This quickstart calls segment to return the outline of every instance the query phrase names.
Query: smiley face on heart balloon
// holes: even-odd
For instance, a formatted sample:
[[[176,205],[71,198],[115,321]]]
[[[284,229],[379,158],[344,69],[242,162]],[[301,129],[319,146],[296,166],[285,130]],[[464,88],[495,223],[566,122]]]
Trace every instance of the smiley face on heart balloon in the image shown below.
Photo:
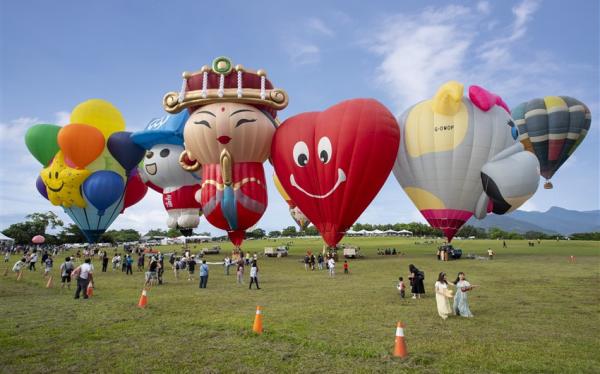
[[[337,104],[322,112],[311,112],[299,114],[284,121],[277,130],[273,139],[271,151],[273,165],[283,187],[300,209],[319,230],[326,243],[330,246],[335,246],[377,194],[390,173],[399,148],[400,134],[398,125],[394,117],[385,106],[373,99],[353,99]]]

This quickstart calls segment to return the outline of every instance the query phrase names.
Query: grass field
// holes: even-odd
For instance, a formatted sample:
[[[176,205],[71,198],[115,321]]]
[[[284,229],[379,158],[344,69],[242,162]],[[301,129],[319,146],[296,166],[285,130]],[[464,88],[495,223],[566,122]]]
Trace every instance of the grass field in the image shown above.
[[[248,290],[247,286],[237,286],[233,270],[227,278],[221,266],[212,266],[207,289],[199,290],[197,275],[194,282],[175,281],[171,270],[165,273],[166,284],[150,290],[147,310],[136,307],[143,282],[142,272],[129,277],[120,272],[99,273],[100,265],[96,260],[96,290],[91,300],[73,300],[73,292],[58,288],[46,289],[39,268],[37,273],[26,272],[23,280],[17,282],[13,273],[0,278],[0,373],[33,372],[183,372],[216,373],[342,372],[499,373],[529,372],[538,373],[583,373],[600,372],[600,242],[547,241],[534,248],[528,247],[526,241],[507,241],[508,249],[503,249],[499,241],[455,241],[466,253],[484,254],[489,246],[498,253],[494,261],[466,260],[440,262],[435,259],[435,245],[416,245],[414,240],[391,238],[346,238],[344,242],[359,245],[366,258],[350,261],[350,275],[344,276],[339,265],[336,279],[329,279],[325,271],[305,272],[301,259],[306,249],[319,250],[321,241],[316,239],[294,240],[290,256],[286,258],[259,258],[261,290]],[[458,271],[465,271],[470,282],[482,286],[470,294],[470,307],[476,318],[452,317],[445,321],[437,315],[432,287],[440,271],[448,272],[451,281]],[[407,277],[410,262],[426,272],[426,296],[423,300],[399,299],[394,285],[399,276]],[[392,359],[395,327],[398,320],[404,321],[409,357],[404,360]],[[250,333],[256,305],[263,306],[265,333],[259,337]],[[272,241],[246,241],[244,250],[261,252],[263,247],[277,244]],[[378,256],[375,251],[381,247],[397,247],[406,256]],[[62,255],[55,263],[55,280],[61,261]],[[567,262],[570,255],[576,256],[576,265]],[[208,261],[217,261],[222,257],[214,255]]]

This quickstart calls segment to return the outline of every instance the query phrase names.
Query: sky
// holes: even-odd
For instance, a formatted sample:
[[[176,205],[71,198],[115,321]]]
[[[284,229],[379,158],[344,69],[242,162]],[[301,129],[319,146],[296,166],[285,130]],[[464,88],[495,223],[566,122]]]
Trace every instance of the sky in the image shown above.
[[[306,111],[322,110],[345,99],[367,97],[378,99],[397,116],[413,104],[432,97],[438,87],[449,79],[480,85],[502,97],[510,107],[533,98],[551,95],[574,96],[590,106],[593,126],[583,144],[553,178],[554,190],[540,189],[521,209],[544,211],[553,206],[579,210],[599,209],[599,133],[597,124],[600,106],[599,46],[600,2],[580,0],[565,2],[556,0],[480,1],[395,1],[213,2],[208,6],[196,1],[104,1],[100,2],[19,0],[0,3],[0,230],[20,221],[29,213],[52,210],[71,223],[67,216],[39,195],[34,185],[41,166],[28,152],[23,141],[27,127],[40,123],[69,124],[69,113],[79,102],[98,97],[112,102],[123,114],[129,131],[141,130],[150,119],[164,115],[161,99],[167,91],[179,91],[182,71],[195,71],[222,54],[251,69],[264,68],[275,86],[287,90],[291,104],[278,114],[281,120]],[[383,188],[358,221],[364,223],[425,222],[391,174]],[[143,201],[115,220],[111,228],[134,228],[144,233],[151,228],[166,228],[166,216],[159,194],[150,190]],[[257,226],[270,231],[294,224],[269,177],[269,207]],[[198,230],[222,235],[202,218]],[[266,175],[272,176],[272,167],[265,163]]]

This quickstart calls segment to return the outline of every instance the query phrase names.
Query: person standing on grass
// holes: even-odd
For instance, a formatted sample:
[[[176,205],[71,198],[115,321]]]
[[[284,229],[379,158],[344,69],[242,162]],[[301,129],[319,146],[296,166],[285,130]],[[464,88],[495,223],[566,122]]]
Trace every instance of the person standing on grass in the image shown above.
[[[77,275],[77,287],[74,299],[80,299],[80,293],[83,292],[83,298],[86,299],[88,298],[87,289],[90,282],[93,278],[93,274],[91,266],[91,260],[87,257],[82,265],[81,265],[73,271],[73,275]]]
[[[108,262],[108,258],[107,251],[103,251],[102,258],[102,272],[106,272],[107,270]]]
[[[118,267],[118,265],[120,257],[119,256],[116,252],[112,260],[112,267],[113,273]]]
[[[188,263],[188,281],[191,281],[193,278],[195,270],[196,262],[195,256],[193,255],[189,258]]]
[[[249,289],[251,289],[253,283],[257,284],[256,285],[256,289],[260,289],[258,281],[258,270],[257,261],[253,261],[252,264],[252,266],[250,270],[250,280]]]
[[[133,259],[131,255],[132,254],[128,254],[125,260],[126,264],[126,275],[131,275],[133,274],[132,269]]]
[[[200,281],[199,288],[206,288],[208,279],[209,271],[208,265],[206,264],[206,260],[202,260],[202,264],[200,266]]]
[[[495,253],[491,248],[488,248],[487,253],[488,251],[488,256],[489,260],[493,260]]]
[[[409,279],[411,286],[411,291],[413,295],[412,298],[415,299],[420,298],[425,292],[424,283],[425,273],[421,271],[412,264],[409,264],[409,270],[410,274]]]
[[[10,251],[7,249],[5,252],[4,257],[4,261],[5,263],[9,262],[10,258]]]
[[[344,274],[349,274],[349,265],[347,261],[348,260],[344,260],[343,268],[344,270]]]
[[[36,252],[34,252],[30,258],[29,267],[29,271],[36,271],[36,267],[35,267],[38,257]]]
[[[452,310],[450,306],[449,299],[451,296],[450,290],[448,288],[448,284],[445,272],[440,272],[438,278],[435,284],[436,301],[438,313],[441,318],[445,320],[448,316],[452,314]]]
[[[53,260],[51,255],[48,255],[45,261],[45,270],[43,276],[44,278],[51,274],[52,269],[53,265]]]
[[[474,317],[470,310],[468,302],[468,292],[472,290],[476,286],[469,283],[466,279],[464,272],[459,272],[456,279],[455,283],[456,289],[456,293],[454,297],[453,308],[455,314],[464,317]]]
[[[405,285],[403,281],[403,277],[399,277],[399,280],[397,285],[397,289],[401,298],[404,299],[405,297]]]
[[[308,254],[307,253],[304,257],[304,261],[305,271],[308,271],[309,265],[309,263],[310,259]]]
[[[323,270],[323,263],[324,261],[323,256],[320,252],[317,259],[318,264],[318,268],[319,270]]]
[[[147,287],[153,285],[158,278],[157,272],[160,265],[159,263],[154,256],[153,256],[150,261],[149,266],[149,270],[145,273],[146,278],[145,282],[144,287]]]
[[[169,258],[169,262],[171,265],[173,270],[174,269],[175,269],[176,252],[175,252],[171,253],[171,254]]]
[[[242,260],[239,260],[238,262],[236,271],[237,281],[238,284],[243,284],[244,266],[244,264]]]
[[[68,288],[70,289],[71,278],[71,274],[74,269],[74,266],[72,262],[70,257],[66,257],[65,262],[61,265],[59,269],[61,274],[61,288],[64,288],[66,282]]]
[[[329,277],[335,277],[335,261],[333,257],[334,256],[330,256],[327,262]]]
[[[145,260],[144,255],[145,254],[141,253],[138,258],[137,265],[137,270],[138,272],[142,272],[144,269],[144,264]]]
[[[231,261],[229,257],[227,255],[224,260],[224,271],[225,275],[229,275],[229,268],[231,265]]]

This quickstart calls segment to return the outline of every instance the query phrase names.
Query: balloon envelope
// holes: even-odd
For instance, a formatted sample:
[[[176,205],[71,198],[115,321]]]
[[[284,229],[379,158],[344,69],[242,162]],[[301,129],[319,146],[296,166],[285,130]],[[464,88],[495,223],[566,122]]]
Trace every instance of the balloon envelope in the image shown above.
[[[107,147],[112,155],[126,171],[128,171],[136,167],[138,163],[142,160],[146,152],[145,149],[136,144],[132,141],[130,132],[120,131],[114,133],[108,138]]]
[[[135,204],[141,200],[147,192],[148,186],[143,182],[136,167],[129,177],[128,181],[126,185],[123,210]]]
[[[538,177],[535,163],[526,157],[524,163],[513,163],[499,173],[497,161],[518,153],[525,153],[515,139],[514,124],[504,103],[499,97],[476,86],[470,87],[469,98],[463,97],[463,85],[453,81],[443,85],[432,99],[421,102],[408,109],[399,120],[402,140],[394,168],[394,174],[406,193],[430,224],[443,231],[449,242],[466,221],[476,212],[477,218],[483,218],[488,211],[503,213],[514,209],[535,192],[536,187],[531,185],[531,179],[536,185]],[[517,192],[511,191],[515,199],[508,204],[505,189],[516,187]],[[484,192],[484,165],[494,178],[486,178]],[[517,175],[521,175],[527,180],[520,184]],[[494,186],[503,188],[494,192]]]
[[[101,216],[107,208],[118,200],[122,200],[124,189],[124,183],[122,177],[116,173],[111,171],[101,170],[93,173],[83,182],[83,191],[86,198],[98,211]]]
[[[71,124],[62,128],[58,134],[58,143],[64,155],[79,168],[83,168],[96,159],[103,152],[105,145],[105,139],[100,131],[94,127],[82,124]]]
[[[37,244],[43,244],[45,241],[45,237],[41,235],[37,235],[32,238],[32,243]]]
[[[62,127],[49,124],[39,124],[31,127],[27,131],[25,137],[26,146],[30,152],[43,166],[47,166],[55,155],[59,150],[57,139],[58,134]]]
[[[125,122],[119,110],[109,102],[101,99],[91,99],[77,105],[71,113],[70,122],[84,124],[94,127],[101,131],[105,139],[108,139],[111,134],[117,131],[123,131],[125,128]]]
[[[518,128],[519,139],[526,149],[536,155],[540,164],[540,173],[548,181],[573,153],[586,136],[591,124],[591,114],[589,108],[583,103],[576,99],[565,96],[545,96],[547,97],[534,99],[520,104],[512,110],[512,115]]]
[[[398,125],[394,117],[385,106],[372,99],[355,99],[342,102],[322,112],[303,113],[289,118],[278,128],[272,143],[271,154],[274,168],[284,190],[298,207],[318,229],[326,243],[331,246],[335,246],[376,195],[389,175],[397,152],[400,138]]]
[[[36,180],[36,188],[40,194],[41,195],[46,199],[48,199],[48,195],[46,187],[41,177],[42,176],[38,176]]]

